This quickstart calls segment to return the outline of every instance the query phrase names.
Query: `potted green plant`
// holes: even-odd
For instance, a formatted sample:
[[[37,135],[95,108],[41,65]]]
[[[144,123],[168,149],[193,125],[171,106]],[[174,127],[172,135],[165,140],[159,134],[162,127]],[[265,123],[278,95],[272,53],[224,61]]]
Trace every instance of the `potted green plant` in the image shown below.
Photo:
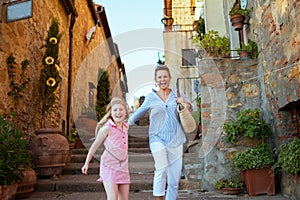
[[[32,153],[33,162],[37,171],[39,176],[49,177],[54,176],[56,177],[60,175],[67,161],[69,151],[68,140],[61,134],[62,130],[58,127],[54,128],[59,119],[55,119],[55,115],[51,114],[50,109],[56,107],[57,110],[60,106],[54,106],[57,102],[59,95],[58,91],[60,82],[61,82],[59,60],[59,46],[62,35],[59,30],[59,24],[57,19],[52,19],[44,45],[41,47],[45,49],[42,61],[43,67],[40,72],[39,87],[39,97],[38,99],[41,111],[42,119],[41,128],[36,131],[37,136],[32,139],[29,146]],[[50,121],[55,123],[47,124],[47,119],[51,118]]]
[[[233,144],[241,140],[246,138],[250,140],[252,148],[248,147],[245,151],[239,152],[235,154],[233,160],[235,168],[240,171],[241,179],[245,183],[246,189],[248,194],[252,196],[259,194],[266,193],[271,194],[275,194],[275,182],[274,173],[271,167],[275,162],[273,155],[267,143],[266,144],[266,139],[271,133],[270,127],[263,118],[261,110],[257,108],[253,109],[247,109],[243,110],[237,114],[235,119],[229,121],[224,124],[224,129],[226,133],[225,138],[226,141]]]
[[[252,10],[253,9],[242,9],[239,0],[237,0],[231,9],[229,13],[230,19],[231,22],[234,29],[235,30],[237,31],[242,29],[244,24],[245,18],[249,16],[249,15]]]
[[[278,156],[278,157],[277,161],[273,167],[273,169],[276,171],[274,172],[279,172],[283,171],[287,174],[289,174],[294,176],[298,176],[300,173],[300,139],[298,138],[294,138],[292,142],[286,144],[282,144],[277,152]]]
[[[256,59],[258,57],[258,53],[257,44],[253,41],[250,39],[249,38],[247,44],[245,43],[241,43],[242,47],[237,49],[238,54],[240,55],[240,59],[243,60],[244,60],[252,58]]]
[[[262,113],[260,109],[257,108],[253,109],[249,108],[237,113],[236,118],[231,120],[224,123],[224,129],[226,134],[225,137],[226,141],[232,143],[236,142],[238,138],[242,137],[243,136],[252,139],[256,139],[262,141],[264,141],[271,133],[270,127],[262,117]]]
[[[241,192],[245,192],[244,184],[243,183],[240,179],[231,177],[227,179],[224,178],[220,179],[216,182],[214,186],[217,191],[218,192],[222,194],[230,194],[228,195],[240,194]]]
[[[200,53],[203,55],[208,54],[209,56],[218,57],[228,57],[230,54],[230,41],[228,37],[219,35],[218,31],[213,30],[209,30],[208,32],[204,34],[202,39],[197,36],[194,37],[193,40],[194,43],[201,47],[204,52]]]
[[[242,180],[245,184],[247,192],[250,196],[255,196],[259,194],[266,194],[271,195],[275,194],[275,176],[274,171],[271,169],[275,162],[272,152],[269,147],[266,143],[260,143],[254,148],[250,148],[244,151],[236,153],[233,158],[234,167],[241,172],[240,174]]]
[[[23,176],[23,172],[30,167],[31,163],[31,158],[30,153],[28,149],[28,140],[25,139],[25,136],[20,129],[16,129],[13,124],[8,120],[10,119],[4,117],[0,115],[0,160],[0,186],[2,191],[2,195],[0,195],[1,199],[9,199],[14,197],[17,191],[18,187],[18,183],[22,180]]]

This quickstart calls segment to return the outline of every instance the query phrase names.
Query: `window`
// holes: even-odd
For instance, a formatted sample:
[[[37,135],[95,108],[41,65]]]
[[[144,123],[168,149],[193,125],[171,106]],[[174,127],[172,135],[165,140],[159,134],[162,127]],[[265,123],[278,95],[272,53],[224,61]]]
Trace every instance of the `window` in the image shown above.
[[[182,49],[182,66],[194,66],[196,65],[196,61],[195,50],[193,49]]]

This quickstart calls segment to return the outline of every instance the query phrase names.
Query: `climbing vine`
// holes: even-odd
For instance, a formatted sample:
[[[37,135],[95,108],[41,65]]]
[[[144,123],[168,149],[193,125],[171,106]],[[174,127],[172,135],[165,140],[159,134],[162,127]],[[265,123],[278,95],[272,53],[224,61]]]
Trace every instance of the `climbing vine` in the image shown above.
[[[29,60],[26,59],[21,62],[21,70],[19,79],[17,78],[16,71],[17,66],[16,68],[17,62],[16,64],[15,58],[12,53],[8,56],[7,60],[7,64],[8,74],[10,82],[9,86],[11,90],[7,93],[7,94],[13,98],[15,105],[16,108],[18,104],[20,99],[22,99],[24,95],[24,91],[25,91],[30,81],[29,77],[28,79],[27,76],[26,72],[29,64]]]

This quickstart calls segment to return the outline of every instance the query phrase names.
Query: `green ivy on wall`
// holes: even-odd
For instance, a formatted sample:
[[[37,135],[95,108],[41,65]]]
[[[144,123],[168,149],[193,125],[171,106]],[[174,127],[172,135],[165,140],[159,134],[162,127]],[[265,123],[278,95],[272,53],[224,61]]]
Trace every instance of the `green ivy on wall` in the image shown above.
[[[29,64],[29,60],[26,59],[21,62],[21,70],[19,79],[17,79],[16,74],[16,64],[15,58],[12,53],[8,56],[7,61],[7,65],[9,78],[10,82],[9,86],[11,90],[7,93],[9,97],[10,96],[13,97],[15,105],[16,108],[18,106],[19,100],[23,98],[24,92],[28,85],[30,81],[30,79],[28,78],[26,78],[26,71]]]

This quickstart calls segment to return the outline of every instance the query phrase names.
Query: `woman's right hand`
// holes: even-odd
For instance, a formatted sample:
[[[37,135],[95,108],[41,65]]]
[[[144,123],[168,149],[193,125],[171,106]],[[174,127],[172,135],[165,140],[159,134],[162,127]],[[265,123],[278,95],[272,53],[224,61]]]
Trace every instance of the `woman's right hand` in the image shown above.
[[[81,169],[82,173],[86,175],[88,174],[88,165],[85,164]]]

